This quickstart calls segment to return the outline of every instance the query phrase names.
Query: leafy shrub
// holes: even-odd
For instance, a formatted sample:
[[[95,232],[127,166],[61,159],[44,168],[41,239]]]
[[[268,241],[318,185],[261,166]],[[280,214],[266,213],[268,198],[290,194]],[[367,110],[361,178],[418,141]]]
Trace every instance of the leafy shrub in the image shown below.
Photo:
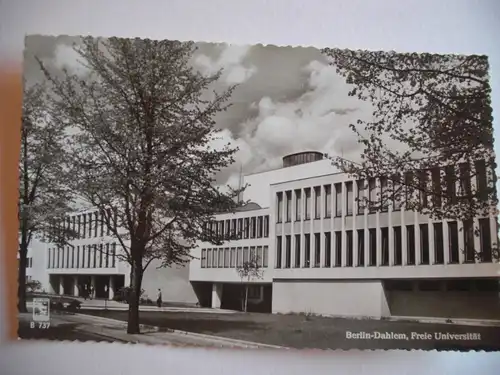
[[[143,305],[153,305],[154,303],[150,298],[144,297],[146,298],[140,298],[140,304]]]

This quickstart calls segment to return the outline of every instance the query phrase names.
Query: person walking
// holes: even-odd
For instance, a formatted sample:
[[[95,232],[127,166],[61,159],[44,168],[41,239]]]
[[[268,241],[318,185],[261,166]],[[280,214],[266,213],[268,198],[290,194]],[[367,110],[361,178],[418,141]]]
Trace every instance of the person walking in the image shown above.
[[[157,307],[159,307],[159,309],[162,305],[162,295],[160,287],[158,290],[157,297]]]

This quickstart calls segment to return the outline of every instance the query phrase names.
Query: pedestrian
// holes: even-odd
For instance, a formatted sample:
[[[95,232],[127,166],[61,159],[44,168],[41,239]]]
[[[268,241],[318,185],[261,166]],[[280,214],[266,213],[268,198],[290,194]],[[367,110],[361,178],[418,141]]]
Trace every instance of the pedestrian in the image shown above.
[[[157,297],[157,306],[160,307],[162,306],[162,295],[160,287],[158,290]]]

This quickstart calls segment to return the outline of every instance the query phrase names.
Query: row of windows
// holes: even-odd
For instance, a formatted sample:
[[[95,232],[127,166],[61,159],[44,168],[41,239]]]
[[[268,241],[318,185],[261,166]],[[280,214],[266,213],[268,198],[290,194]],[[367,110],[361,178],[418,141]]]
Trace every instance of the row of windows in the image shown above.
[[[215,237],[221,240],[229,240],[263,238],[269,237],[269,215],[260,216],[236,219],[230,219],[218,221],[214,221],[205,225],[205,238],[213,238]]]
[[[56,248],[50,248],[48,251],[48,268],[56,269],[57,268],[114,268],[116,265],[116,243],[108,244],[75,246],[67,246]]]
[[[222,248],[206,249],[202,249],[201,254],[201,268],[231,268],[242,267],[244,263],[255,260],[257,262],[257,266],[265,268],[268,267],[268,246],[251,246],[253,247]]]
[[[493,292],[500,291],[500,282],[496,279],[488,279],[459,279],[437,280],[384,280],[384,288],[389,291],[420,291],[424,292],[429,291],[460,291],[483,292]]]
[[[365,180],[351,181],[283,192],[277,192],[277,223],[292,221],[292,204],[295,209],[294,221],[311,220],[311,209],[315,219],[330,218],[333,210],[336,217],[353,215],[355,208],[358,215],[364,214],[366,207],[369,213],[374,213],[378,210],[384,212],[388,211],[390,202],[394,211],[400,210],[404,201],[409,201],[411,194],[418,190],[421,207],[428,207],[432,199],[432,205],[442,207],[441,179],[443,171],[447,182],[445,195],[453,200],[458,196],[472,196],[472,184],[471,171],[468,163],[461,163],[459,167],[459,190],[457,194],[456,172],[454,166],[448,166],[443,169],[437,168],[416,173],[409,172],[405,174],[404,186],[413,186],[404,190],[401,178],[396,175],[390,180],[386,177],[368,179],[368,184]],[[488,181],[486,164],[484,160],[480,160],[475,163],[475,175],[477,191],[488,192]],[[430,197],[429,190],[437,192]],[[356,186],[356,199],[353,195]],[[335,196],[332,202],[332,189]],[[366,204],[365,197],[368,201],[368,208]],[[430,190],[427,185],[433,185]]]
[[[91,213],[75,215],[67,217],[64,222],[59,225],[63,226],[67,230],[73,232],[77,238],[93,238],[111,234],[110,227],[107,223],[113,224],[110,226],[115,228],[116,220],[116,211],[113,216],[111,210],[107,210],[107,214],[103,215],[96,211]]]
[[[368,259],[365,260],[365,230],[346,230],[344,240],[341,231],[332,232],[324,232],[324,258],[322,263],[321,257],[321,233],[313,233],[313,241],[311,245],[311,234],[301,235],[294,235],[294,255],[292,260],[292,235],[277,236],[275,268],[281,268],[320,267],[323,263],[323,267],[341,267],[344,262],[345,267],[360,266],[375,266],[389,266],[389,252],[393,251],[394,265],[403,265],[403,230],[406,230],[406,265],[416,265],[416,251],[420,251],[420,264],[424,265],[433,264],[444,264],[446,250],[448,254],[448,264],[459,263],[459,233],[457,221],[451,221],[444,224],[448,226],[448,249],[444,249],[444,240],[443,223],[437,222],[432,224],[408,225],[404,227],[398,226],[392,227],[394,239],[394,247],[390,250],[389,243],[389,227],[383,227],[379,229],[367,229],[368,233],[367,240]],[[490,218],[479,219],[481,262],[492,262],[492,252]],[[464,262],[469,263],[476,262],[479,250],[474,248],[474,230],[472,221],[464,222],[464,228],[462,234],[464,241]],[[430,259],[430,251],[429,230],[434,230],[434,259]],[[354,265],[354,235],[357,235],[357,264]],[[342,243],[345,239],[346,243],[346,260],[342,261]],[[381,237],[380,254],[377,254],[377,236]],[[416,249],[416,235],[420,236],[420,248]],[[302,245],[305,257],[301,258]]]
[[[33,259],[32,257],[28,257],[27,260],[26,264],[26,268],[32,268],[33,266]]]

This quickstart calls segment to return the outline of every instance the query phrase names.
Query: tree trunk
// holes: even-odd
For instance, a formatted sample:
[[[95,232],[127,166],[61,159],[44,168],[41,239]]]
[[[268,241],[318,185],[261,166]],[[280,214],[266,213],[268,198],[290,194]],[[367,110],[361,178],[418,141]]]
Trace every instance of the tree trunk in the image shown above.
[[[18,311],[22,313],[27,312],[26,301],[26,270],[27,262],[28,244],[25,235],[21,235],[21,242],[19,247],[18,278]]]
[[[128,302],[129,309],[128,310],[128,316],[127,333],[132,334],[136,334],[140,333],[139,318],[139,301],[143,275],[142,264],[138,260],[134,260],[133,263],[131,273],[131,288],[129,297]]]
[[[244,310],[245,314],[247,312],[248,296],[248,284],[246,284],[245,287],[245,293],[244,306]]]

